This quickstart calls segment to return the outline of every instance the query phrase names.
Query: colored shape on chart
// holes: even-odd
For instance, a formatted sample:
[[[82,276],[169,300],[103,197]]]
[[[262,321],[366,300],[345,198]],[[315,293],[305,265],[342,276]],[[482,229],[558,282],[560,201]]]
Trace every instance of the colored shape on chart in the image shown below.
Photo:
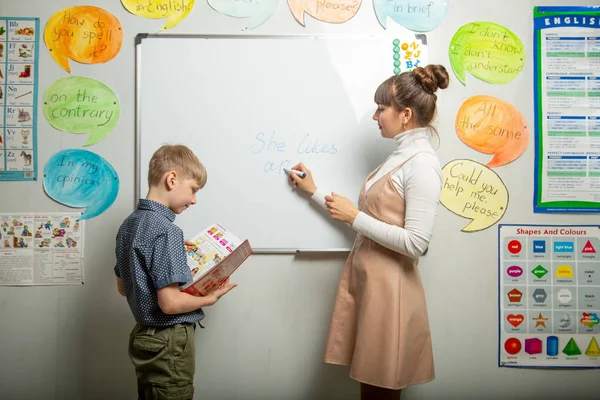
[[[101,214],[113,204],[118,194],[119,186],[119,177],[110,163],[100,156],[90,151],[79,149],[64,149],[52,155],[44,167],[43,187],[47,194],[54,200],[70,207],[81,208],[86,208],[79,220],[89,219]]]
[[[568,289],[564,288],[559,290],[557,294],[557,298],[560,303],[565,304],[569,303],[572,299],[572,292]]]
[[[533,243],[533,252],[536,253],[545,253],[546,251],[546,241],[544,240],[534,240]]]
[[[591,241],[588,240],[584,246],[583,250],[582,248],[582,253],[596,253],[596,251],[591,242]]]
[[[554,242],[554,252],[557,253],[561,253],[574,252],[574,242]]]
[[[510,338],[505,341],[504,348],[507,353],[513,355],[519,353],[522,347],[521,342],[516,338]]]
[[[191,11],[195,4],[195,0],[121,0],[122,5],[131,13],[137,16],[152,19],[159,19],[168,18],[161,30],[167,30],[174,27],[182,21]]]
[[[208,4],[216,11],[227,16],[237,18],[248,18],[248,22],[246,27],[242,30],[248,30],[256,28],[264,23],[272,17],[276,10],[279,4],[279,0],[262,0],[258,1],[248,0],[241,1],[221,0],[208,0]]]
[[[73,76],[56,80],[46,91],[44,97],[44,116],[53,127],[60,130],[76,134],[91,133],[84,146],[94,144],[100,141],[114,129],[119,119],[120,113],[120,105],[115,93],[107,86],[101,82],[90,78],[78,76]]]
[[[510,303],[521,302],[522,296],[524,294],[517,289],[515,288],[513,289],[507,293]]]
[[[564,329],[568,329],[572,326],[573,320],[572,316],[568,313],[566,311],[563,317],[559,319],[559,328]]]
[[[542,265],[539,265],[537,266],[530,272],[534,275],[539,279],[540,279],[548,273],[548,269],[547,271]]]
[[[579,355],[581,354],[580,350],[577,345],[573,338],[571,338],[565,347],[562,351],[562,352],[568,356],[572,356]]]
[[[558,355],[558,344],[559,340],[557,336],[548,336],[547,339],[547,355],[553,357]]]
[[[331,23],[342,23],[346,22],[356,15],[361,5],[362,0],[288,0],[288,4],[291,12],[295,19],[300,25],[305,26],[305,22],[304,13],[308,14],[319,21]]]
[[[525,351],[529,354],[538,354],[542,353],[542,342],[540,339],[536,338],[528,338],[530,339],[525,339]]]
[[[532,295],[533,298],[536,303],[544,303],[547,297],[547,295],[546,291],[542,288],[539,288],[535,289]]]
[[[536,328],[540,326],[544,328],[546,328],[546,321],[550,318],[547,318],[543,317],[541,312],[540,312],[537,318],[532,318],[532,320],[536,322],[535,327]]]
[[[518,327],[524,320],[524,316],[521,314],[513,315],[515,314],[509,314],[507,317],[507,321],[514,327]]]
[[[527,148],[529,141],[529,130],[527,122],[522,114],[512,104],[495,97],[484,95],[476,95],[465,100],[457,113],[455,121],[455,132],[464,144],[481,153],[493,155],[492,159],[487,163],[487,167],[496,167],[506,165],[520,157]]]
[[[517,265],[513,266],[510,266],[507,270],[507,274],[511,277],[515,278],[521,276],[523,272],[523,269],[519,266],[515,266]]]
[[[504,84],[513,80],[522,71],[525,61],[525,53],[524,46],[518,36],[505,27],[491,22],[479,21],[466,24],[459,28],[450,41],[449,50],[450,62],[455,73],[460,82],[465,84],[467,71],[482,81],[494,84]]]
[[[514,254],[518,254],[522,249],[522,245],[520,241],[516,240],[511,240],[508,244],[507,248],[510,253]]]
[[[445,17],[448,6],[448,0],[373,0],[373,6],[377,19],[383,28],[387,28],[387,17],[388,17],[410,30],[420,32],[426,32],[432,30],[442,22]],[[320,0],[325,4],[326,0]]]
[[[50,17],[46,25],[44,33],[44,40],[53,59],[66,71],[70,73],[69,59],[82,63],[91,64],[104,63],[113,59],[120,52],[123,36],[121,24],[115,16],[104,9],[92,6],[75,6],[60,10]]]
[[[509,195],[506,187],[499,176],[492,170],[486,166],[473,160],[463,159],[458,159],[450,162],[443,167],[443,183],[440,201],[447,209],[462,217],[472,219],[470,223],[461,230],[465,232],[473,232],[483,230],[495,224],[502,218],[506,211]]]
[[[556,277],[559,278],[573,278],[574,276],[571,266],[567,265],[559,265],[557,268],[556,273]]]
[[[600,349],[594,337],[593,336],[585,352],[585,354],[589,357],[600,357]]]
[[[598,318],[597,313],[589,313],[583,312],[582,314],[582,318],[580,319],[580,323],[585,326],[589,328],[592,328],[600,323],[600,319]]]

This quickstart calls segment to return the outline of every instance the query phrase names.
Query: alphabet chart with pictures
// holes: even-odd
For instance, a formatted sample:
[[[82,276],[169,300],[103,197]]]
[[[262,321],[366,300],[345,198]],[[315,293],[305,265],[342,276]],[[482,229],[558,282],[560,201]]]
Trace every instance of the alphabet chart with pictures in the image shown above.
[[[0,180],[37,180],[37,102],[39,23],[39,18],[12,18],[0,17]]]
[[[553,367],[600,368],[600,226],[501,225],[499,232],[499,367],[535,367],[549,368]]]

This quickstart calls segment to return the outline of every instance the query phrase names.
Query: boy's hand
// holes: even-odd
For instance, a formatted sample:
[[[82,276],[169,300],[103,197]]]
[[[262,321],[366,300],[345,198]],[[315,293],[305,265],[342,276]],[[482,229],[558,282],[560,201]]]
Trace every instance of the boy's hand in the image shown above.
[[[230,277],[227,277],[219,286],[219,288],[221,288],[230,284]]]
[[[237,286],[237,284],[229,284],[229,279],[227,279],[220,287],[215,290],[205,297],[207,301],[208,299],[209,304],[207,305],[214,305],[220,298],[226,294],[231,290]]]

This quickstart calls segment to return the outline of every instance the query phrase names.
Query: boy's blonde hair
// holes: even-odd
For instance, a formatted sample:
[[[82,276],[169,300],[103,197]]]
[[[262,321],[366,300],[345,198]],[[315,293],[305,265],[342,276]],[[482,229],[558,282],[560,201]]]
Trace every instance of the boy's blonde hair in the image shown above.
[[[207,177],[207,173],[205,168],[196,155],[187,147],[183,145],[163,145],[154,153],[149,163],[148,178],[148,182],[149,186],[159,185],[165,173],[171,171],[175,171],[185,179],[194,179],[201,189],[206,183]]]

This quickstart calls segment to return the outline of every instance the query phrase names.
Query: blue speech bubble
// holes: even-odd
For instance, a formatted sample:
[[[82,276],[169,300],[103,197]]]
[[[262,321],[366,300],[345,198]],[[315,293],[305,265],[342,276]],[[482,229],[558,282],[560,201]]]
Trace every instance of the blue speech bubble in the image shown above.
[[[426,32],[435,28],[442,22],[445,17],[448,6],[448,0],[373,0],[373,3],[376,16],[383,28],[387,28],[387,18],[388,16],[399,24],[411,30],[419,32]]]
[[[119,189],[119,179],[117,173],[110,163],[100,156],[90,151],[78,149],[64,149],[51,156],[44,168],[43,186],[48,196],[56,201],[71,207],[80,208],[86,208],[79,220],[89,219],[99,215],[111,206],[117,197]]]
[[[275,12],[279,4],[279,0],[245,0],[241,1],[231,0],[207,0],[209,5],[216,11],[230,17],[241,18],[250,18],[248,25],[244,30],[248,30],[256,28],[268,20]]]

